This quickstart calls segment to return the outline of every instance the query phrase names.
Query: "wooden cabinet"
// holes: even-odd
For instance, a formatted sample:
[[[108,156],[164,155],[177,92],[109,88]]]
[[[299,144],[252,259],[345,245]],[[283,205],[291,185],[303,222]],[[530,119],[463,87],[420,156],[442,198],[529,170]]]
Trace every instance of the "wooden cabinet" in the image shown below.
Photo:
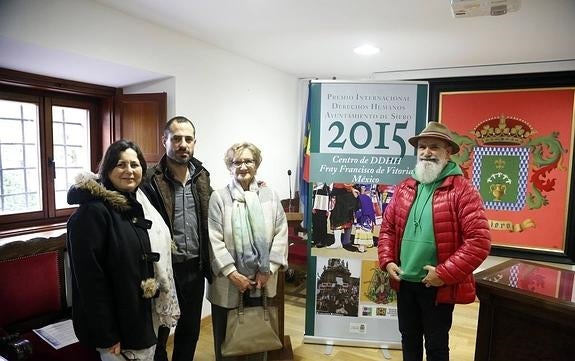
[[[121,138],[130,139],[136,142],[141,148],[145,158],[149,165],[157,163],[165,153],[161,139],[163,134],[163,130],[167,120],[167,102],[166,93],[148,93],[144,94],[125,94],[120,97],[121,120],[116,129],[116,134],[120,135],[116,139]]]
[[[475,357],[475,361],[541,360],[552,361],[575,360],[575,272],[531,262],[511,260],[476,274],[477,294],[480,301]]]

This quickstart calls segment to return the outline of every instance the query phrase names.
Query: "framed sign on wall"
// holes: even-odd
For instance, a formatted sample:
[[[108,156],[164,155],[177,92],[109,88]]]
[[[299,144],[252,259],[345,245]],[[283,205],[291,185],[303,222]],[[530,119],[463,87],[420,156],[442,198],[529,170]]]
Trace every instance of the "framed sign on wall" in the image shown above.
[[[575,263],[575,228],[573,212],[575,201],[573,166],[575,138],[575,72],[541,74],[430,80],[430,103],[431,115],[451,129],[461,150],[453,159],[461,166],[465,174],[474,184],[482,196],[492,232],[492,255],[566,263]]]

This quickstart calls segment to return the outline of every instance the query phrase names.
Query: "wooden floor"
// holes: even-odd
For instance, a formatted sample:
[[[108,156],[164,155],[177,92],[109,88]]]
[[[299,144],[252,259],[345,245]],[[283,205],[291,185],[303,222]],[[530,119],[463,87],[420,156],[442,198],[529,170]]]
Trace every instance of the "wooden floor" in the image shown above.
[[[380,350],[369,348],[334,346],[331,355],[324,355],[325,345],[303,344],[305,317],[305,299],[301,297],[286,296],[285,309],[285,333],[290,336],[295,360],[300,361],[341,360],[339,361],[384,360]],[[451,360],[459,361],[472,361],[474,356],[478,309],[479,304],[477,302],[467,305],[455,305],[454,320],[450,335]],[[211,321],[209,317],[202,321],[200,337],[194,361],[213,361],[214,359]],[[389,350],[393,360],[402,361],[402,356],[400,350]],[[290,283],[286,283],[286,288],[293,287]],[[171,338],[167,346],[171,347]]]

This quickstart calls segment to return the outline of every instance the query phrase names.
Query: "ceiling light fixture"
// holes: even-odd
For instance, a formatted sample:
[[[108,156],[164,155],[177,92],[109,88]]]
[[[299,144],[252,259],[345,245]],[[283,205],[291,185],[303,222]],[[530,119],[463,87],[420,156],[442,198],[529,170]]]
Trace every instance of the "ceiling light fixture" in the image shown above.
[[[380,49],[374,46],[368,44],[364,44],[364,45],[358,47],[354,49],[354,52],[359,55],[363,55],[367,56],[376,54],[380,52]]]

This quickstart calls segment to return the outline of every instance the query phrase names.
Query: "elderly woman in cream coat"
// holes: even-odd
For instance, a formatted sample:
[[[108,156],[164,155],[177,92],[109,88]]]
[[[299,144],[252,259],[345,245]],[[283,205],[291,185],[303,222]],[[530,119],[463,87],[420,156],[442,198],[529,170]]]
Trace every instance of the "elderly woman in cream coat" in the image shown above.
[[[255,175],[262,160],[260,150],[252,143],[239,143],[233,145],[226,151],[224,161],[231,174],[231,181],[227,186],[212,193],[209,204],[209,218],[208,222],[211,248],[211,265],[215,276],[208,288],[207,297],[212,305],[212,320],[216,360],[232,360],[221,356],[221,346],[225,338],[228,310],[237,307],[242,296],[246,305],[256,305],[261,299],[261,289],[264,289],[268,297],[275,297],[278,271],[287,269],[288,234],[286,217],[278,195],[263,183],[256,180]]]

